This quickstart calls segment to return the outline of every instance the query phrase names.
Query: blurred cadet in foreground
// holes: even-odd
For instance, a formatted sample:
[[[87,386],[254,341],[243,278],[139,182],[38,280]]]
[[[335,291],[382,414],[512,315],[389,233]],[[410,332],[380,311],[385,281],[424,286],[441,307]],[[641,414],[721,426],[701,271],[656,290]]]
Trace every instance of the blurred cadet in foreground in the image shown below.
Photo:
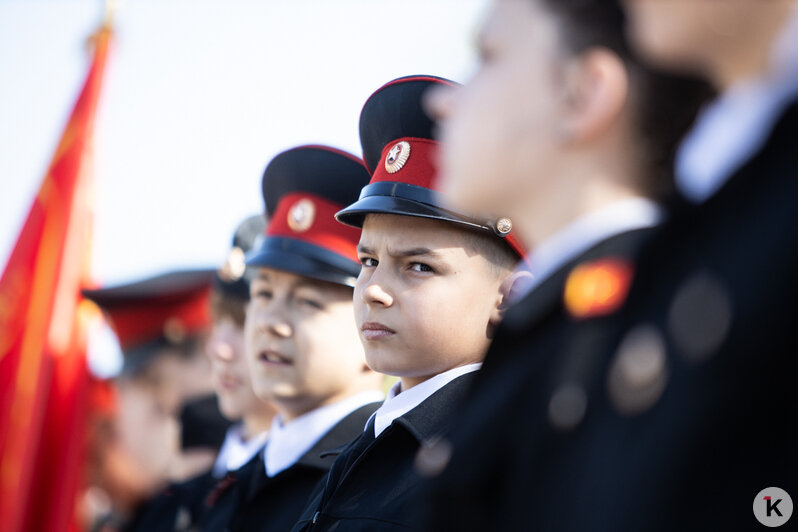
[[[496,0],[480,34],[481,68],[463,88],[440,92],[430,98],[431,108],[443,117],[442,138],[443,188],[456,208],[508,215],[529,252],[528,260],[533,277],[531,285],[518,287],[516,304],[506,312],[470,396],[450,435],[429,451],[442,473],[431,481],[428,530],[647,530],[647,526],[627,526],[616,514],[646,495],[657,496],[658,487],[619,489],[615,481],[626,464],[592,470],[585,465],[593,459],[598,467],[611,462],[621,448],[631,455],[656,456],[656,445],[626,449],[624,435],[598,447],[590,437],[595,429],[632,428],[634,423],[657,406],[663,383],[658,360],[632,358],[629,372],[624,358],[609,375],[602,364],[607,347],[623,333],[640,252],[668,216],[661,203],[671,189],[671,170],[676,146],[710,91],[704,82],[657,73],[640,62],[627,44],[623,12],[618,2],[603,0]],[[593,509],[592,498],[600,499],[605,506]]]
[[[638,507],[651,516],[666,515],[658,524],[661,528],[732,529],[751,521],[751,500],[764,488],[776,486],[793,495],[798,491],[798,467],[795,450],[798,445],[798,342],[794,330],[798,292],[798,208],[798,3],[789,0],[665,1],[640,0],[624,2],[630,14],[632,39],[642,54],[653,63],[678,72],[704,72],[722,94],[703,111],[678,153],[677,182],[681,201],[666,231],[652,244],[646,269],[651,274],[640,281],[640,304],[630,331],[640,330],[641,324],[652,324],[667,346],[670,396],[646,429],[650,442],[667,431],[673,435],[658,451],[661,469],[637,486],[658,486],[664,497]],[[681,501],[700,500],[699,506]],[[774,512],[770,525],[779,523]]]
[[[124,356],[122,372],[116,379],[117,405],[113,451],[129,461],[130,489],[137,492],[127,506],[114,508],[123,521],[130,519],[144,502],[171,480],[187,479],[210,467],[221,444],[228,423],[222,419],[215,402],[208,399],[212,388],[207,358],[204,354],[204,344],[210,322],[209,297],[213,272],[207,269],[173,272],[126,285],[84,291],[84,295],[102,308],[119,340]]]

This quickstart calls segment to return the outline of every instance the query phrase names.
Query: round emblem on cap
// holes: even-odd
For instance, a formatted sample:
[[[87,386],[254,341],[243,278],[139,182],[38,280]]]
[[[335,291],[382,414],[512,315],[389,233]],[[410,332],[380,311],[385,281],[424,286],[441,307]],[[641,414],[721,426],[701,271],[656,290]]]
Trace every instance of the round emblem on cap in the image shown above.
[[[512,231],[512,221],[508,218],[505,217],[498,220],[495,225],[496,229],[500,235],[505,236]]]
[[[290,210],[288,214],[287,221],[290,228],[296,232],[303,232],[307,230],[312,226],[315,216],[315,207],[312,201],[308,199],[302,199],[295,204]]]
[[[386,157],[385,164],[386,171],[391,174],[395,173],[403,167],[409,158],[411,147],[409,143],[405,141],[400,141],[391,148]]]
[[[186,327],[180,318],[176,317],[170,317],[163,323],[163,334],[168,343],[172,345],[179,345],[186,339],[187,335]]]
[[[221,279],[227,282],[234,282],[239,280],[244,274],[246,269],[245,260],[245,252],[239,247],[234,247],[231,251],[222,267],[217,272]]]

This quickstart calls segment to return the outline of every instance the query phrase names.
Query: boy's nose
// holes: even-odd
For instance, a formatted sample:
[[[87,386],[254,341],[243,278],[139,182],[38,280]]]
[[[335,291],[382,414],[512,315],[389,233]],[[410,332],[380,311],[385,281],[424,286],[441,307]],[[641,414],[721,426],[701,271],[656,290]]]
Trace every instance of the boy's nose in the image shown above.
[[[285,338],[291,336],[292,332],[290,325],[283,321],[277,321],[269,325],[269,330],[273,335]]]
[[[375,304],[387,307],[393,305],[393,299],[389,292],[383,288],[381,284],[372,282],[365,287],[363,291],[363,299],[368,304]]]
[[[454,103],[456,92],[456,87],[442,86],[440,87],[434,87],[430,89],[424,94],[423,101],[423,106],[429,115],[439,122],[443,121],[450,116]]]
[[[233,359],[234,355],[234,350],[231,344],[221,339],[212,339],[209,348],[211,356],[220,360],[229,361]]]
[[[258,329],[265,332],[270,335],[283,338],[291,336],[292,332],[292,328],[281,312],[280,312],[275,309],[262,312],[258,317],[259,321],[258,325]]]

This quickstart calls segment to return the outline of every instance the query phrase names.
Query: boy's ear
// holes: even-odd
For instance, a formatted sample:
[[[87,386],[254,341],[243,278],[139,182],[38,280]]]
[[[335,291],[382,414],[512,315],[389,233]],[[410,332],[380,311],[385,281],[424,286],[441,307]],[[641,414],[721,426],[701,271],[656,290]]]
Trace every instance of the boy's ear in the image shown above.
[[[596,48],[582,53],[569,64],[565,71],[563,93],[564,118],[560,125],[560,137],[563,142],[576,144],[589,141],[604,134],[621,113],[627,102],[629,79],[627,70],[621,58],[612,52],[602,48]]]
[[[496,329],[503,318],[506,311],[511,305],[519,300],[526,289],[532,281],[532,274],[524,270],[518,270],[511,273],[505,277],[499,287],[499,296],[496,306],[491,313],[489,320],[488,335],[492,339]]]

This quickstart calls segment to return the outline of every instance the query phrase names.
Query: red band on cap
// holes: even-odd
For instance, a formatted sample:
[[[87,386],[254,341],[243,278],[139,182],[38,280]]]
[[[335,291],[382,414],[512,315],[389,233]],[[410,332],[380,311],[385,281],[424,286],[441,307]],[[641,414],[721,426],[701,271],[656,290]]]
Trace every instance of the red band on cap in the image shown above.
[[[360,229],[341,224],[335,220],[334,214],[344,207],[308,192],[296,192],[285,196],[281,198],[274,214],[270,216],[270,220],[265,233],[267,237],[287,237],[307,242],[336,253],[354,262],[358,262],[356,247],[360,236]]]
[[[134,304],[127,304],[108,309],[109,321],[118,338],[123,351],[163,337],[191,337],[209,326],[211,321],[209,300],[210,288],[208,287],[193,294],[176,299],[172,296],[166,296]]]
[[[418,186],[437,191],[437,168],[436,159],[439,142],[428,139],[409,137],[403,137],[389,143],[383,148],[380,160],[369,183],[382,182],[396,182]],[[410,146],[409,155],[400,168],[391,173],[387,170],[392,161],[388,161],[389,155],[399,143],[406,143]],[[520,241],[516,237],[512,232],[505,237],[509,245],[520,257],[524,257],[525,251]]]
[[[397,182],[414,185],[434,190],[433,183],[437,174],[436,157],[439,143],[433,140],[420,138],[406,137],[395,140],[384,147],[382,151],[381,158],[369,183],[380,182]],[[409,154],[403,166],[392,174],[386,167],[386,160],[391,150],[401,142],[407,142],[410,146]]]

